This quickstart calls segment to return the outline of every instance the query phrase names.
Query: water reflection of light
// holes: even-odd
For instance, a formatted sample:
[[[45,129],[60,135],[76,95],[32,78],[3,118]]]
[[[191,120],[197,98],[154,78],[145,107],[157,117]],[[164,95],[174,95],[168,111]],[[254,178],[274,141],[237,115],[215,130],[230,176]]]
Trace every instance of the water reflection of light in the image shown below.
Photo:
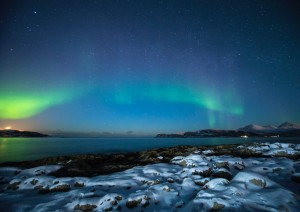
[[[38,141],[38,139],[21,137],[17,137],[11,138],[13,137],[10,137],[6,138],[0,138],[0,163],[2,162],[15,161],[20,161],[26,159],[26,160],[30,160],[33,155],[38,154],[39,154],[41,145],[36,145],[38,144],[34,141]]]
[[[7,138],[1,138],[0,141],[0,155],[4,155],[5,151],[6,144],[7,142]]]

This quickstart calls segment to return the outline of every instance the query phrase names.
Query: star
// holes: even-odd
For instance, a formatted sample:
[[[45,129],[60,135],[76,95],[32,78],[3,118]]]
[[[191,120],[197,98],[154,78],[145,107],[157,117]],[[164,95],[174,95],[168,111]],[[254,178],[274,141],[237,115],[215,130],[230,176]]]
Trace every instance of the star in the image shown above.
[[[4,62],[0,64],[0,124],[7,119],[14,120],[9,124],[23,123],[32,127],[37,123],[42,123],[33,130],[64,128],[75,131],[94,130],[98,129],[117,132],[128,128],[145,132],[167,131],[171,132],[209,127],[227,129],[238,128],[251,122],[273,124],[288,120],[300,122],[299,104],[300,86],[300,73],[297,69],[300,65],[298,22],[296,11],[288,5],[279,8],[277,2],[239,3],[233,4],[226,2],[220,4],[215,1],[181,1],[175,4],[165,0],[160,0],[161,3],[136,3],[140,1],[127,2],[118,7],[113,3],[103,3],[77,1],[72,4],[58,4],[51,1],[35,1],[31,4],[24,4],[20,1],[7,1],[8,8],[15,8],[5,12],[5,17],[0,19],[1,33],[0,57]],[[61,114],[69,118],[60,121]],[[261,101],[265,107],[271,110],[262,110]],[[87,105],[91,105],[90,109],[84,110]]]

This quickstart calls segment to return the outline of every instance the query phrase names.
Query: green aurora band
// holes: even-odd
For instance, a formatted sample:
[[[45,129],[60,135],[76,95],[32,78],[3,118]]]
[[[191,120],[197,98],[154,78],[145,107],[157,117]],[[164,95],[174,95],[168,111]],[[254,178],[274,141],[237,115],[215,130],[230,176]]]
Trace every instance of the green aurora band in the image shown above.
[[[180,86],[176,85],[178,84],[168,85],[161,84],[157,85],[150,85],[146,83],[144,84],[132,85],[119,87],[118,89],[114,94],[114,99],[115,103],[120,104],[125,104],[129,105],[137,101],[167,102],[179,103],[195,105],[196,106],[207,111],[208,123],[210,127],[215,127],[216,122],[224,122],[226,119],[226,114],[230,114],[240,116],[244,114],[244,110],[241,102],[239,97],[233,88],[222,89],[222,91],[212,89],[211,86],[204,86],[197,88],[192,89],[188,87]]]
[[[62,104],[70,101],[75,98],[75,94],[70,92],[66,92],[55,90],[57,91],[45,92],[28,92],[13,94],[0,93],[0,119],[23,119],[31,117],[36,115],[49,108],[53,106]]]
[[[119,86],[113,89],[108,89],[112,86],[99,86],[92,89],[85,89],[81,90],[72,86],[68,89],[57,89],[53,91],[43,92],[26,92],[13,94],[5,93],[0,93],[0,119],[24,119],[29,118],[38,114],[53,106],[60,105],[74,100],[88,91],[95,92],[100,91],[102,97],[109,96],[113,104],[122,105],[129,105],[135,102],[142,102],[149,101],[153,102],[189,104],[207,110],[208,116],[208,121],[210,126],[214,126],[217,117],[222,117],[224,112],[225,113],[236,115],[243,115],[244,111],[242,105],[239,100],[238,96],[234,91],[234,89],[223,89],[221,93],[217,90],[201,88],[191,88],[184,86],[175,85],[138,83],[140,84],[132,84],[125,86]]]
[[[206,89],[190,89],[186,87],[174,85],[151,85],[143,84],[145,85],[125,86],[118,89],[114,96],[117,103],[122,104],[130,104],[137,100],[160,101],[180,103],[192,104],[202,108],[208,109],[209,111],[224,112],[236,115],[243,115],[244,111],[242,105],[238,100],[237,96],[233,90],[222,90],[222,96],[218,92]]]

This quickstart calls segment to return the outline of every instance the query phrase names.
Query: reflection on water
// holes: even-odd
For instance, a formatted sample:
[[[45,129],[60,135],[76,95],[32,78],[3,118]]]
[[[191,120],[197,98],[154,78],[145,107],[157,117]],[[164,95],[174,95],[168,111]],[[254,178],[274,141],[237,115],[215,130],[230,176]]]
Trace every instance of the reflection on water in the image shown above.
[[[147,150],[147,149],[167,147],[181,145],[208,145],[231,144],[250,142],[283,142],[300,143],[300,138],[222,138],[0,138],[0,162],[32,160],[46,157],[64,155],[92,153],[106,153],[125,152]]]
[[[34,145],[30,142],[32,138],[1,138],[0,141],[0,162],[7,161],[20,161],[24,159],[22,158],[31,158],[30,155],[33,152],[38,152],[38,148],[42,147],[40,146],[42,145]]]
[[[5,146],[7,141],[7,138],[2,138],[4,139],[0,139],[0,156],[4,154],[5,150]]]

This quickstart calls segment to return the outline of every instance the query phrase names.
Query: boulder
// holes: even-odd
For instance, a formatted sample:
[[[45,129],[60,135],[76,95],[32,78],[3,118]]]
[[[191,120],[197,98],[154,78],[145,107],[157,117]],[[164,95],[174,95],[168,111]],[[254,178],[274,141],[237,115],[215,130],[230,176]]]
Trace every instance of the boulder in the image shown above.
[[[142,199],[138,200],[129,200],[126,202],[126,206],[131,209],[137,206],[142,200]]]
[[[226,206],[217,202],[214,202],[213,207],[210,209],[213,211],[217,211],[222,209]]]
[[[210,181],[210,178],[201,178],[203,179],[199,179],[194,181],[196,185],[203,186]]]
[[[211,176],[212,172],[212,168],[211,168],[208,166],[203,166],[196,168],[193,172],[192,174],[199,175],[203,177],[207,177]]]
[[[224,178],[230,181],[232,179],[232,175],[231,172],[230,172],[226,169],[224,168],[220,168],[222,169],[218,169],[215,173],[214,172],[212,176],[215,178]]]
[[[262,188],[265,188],[266,186],[266,181],[265,181],[261,179],[254,179],[256,178],[248,180],[253,184]]]
[[[225,168],[229,170],[230,170],[228,162],[224,161],[220,162],[218,162],[214,163],[214,167],[217,168]]]
[[[33,185],[36,185],[38,182],[38,180],[36,179],[34,179],[31,181],[29,182]]]
[[[299,183],[300,183],[300,173],[294,173],[291,178],[294,182]]]
[[[20,187],[18,186],[22,183],[20,181],[16,181],[18,182],[14,182],[9,184],[8,183],[7,190],[16,190]]]
[[[50,189],[51,192],[66,192],[70,190],[70,185],[66,184],[60,184]]]
[[[45,194],[50,193],[50,190],[48,186],[46,187],[42,187],[36,186],[35,189],[38,189],[38,193],[41,194]]]
[[[74,186],[77,187],[84,187],[84,183],[76,182],[75,182]]]
[[[91,211],[97,207],[96,205],[89,204],[81,205],[77,204],[74,208],[74,210],[89,211]]]

